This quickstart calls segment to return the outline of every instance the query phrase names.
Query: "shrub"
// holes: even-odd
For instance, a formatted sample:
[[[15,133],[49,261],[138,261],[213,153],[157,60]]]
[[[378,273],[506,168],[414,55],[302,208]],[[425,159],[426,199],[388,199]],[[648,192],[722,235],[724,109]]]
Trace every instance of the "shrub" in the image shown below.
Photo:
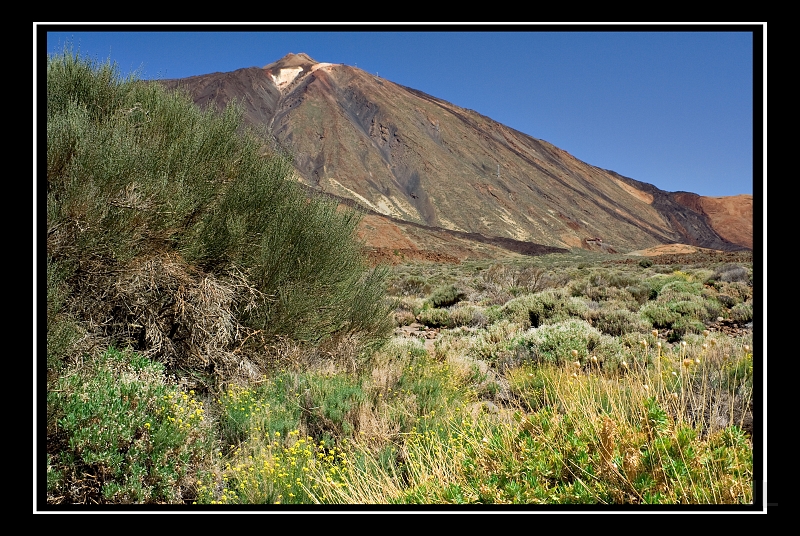
[[[165,376],[163,366],[133,353],[110,349],[102,356],[64,374],[47,394],[48,436],[48,465],[61,476],[48,482],[48,493],[56,502],[83,503],[180,503],[191,498],[193,475],[209,461],[207,457],[213,446],[213,430],[205,415],[203,404],[190,392],[183,392]]]
[[[369,269],[354,232],[361,214],[350,210],[339,211],[336,202],[306,195],[294,178],[290,160],[280,153],[262,156],[263,142],[241,126],[241,108],[231,104],[220,114],[211,107],[201,112],[184,93],[166,91],[160,84],[119,79],[115,64],[99,65],[68,51],[48,57],[47,86],[47,204],[48,258],[77,268],[73,284],[78,286],[85,271],[113,274],[149,257],[165,253],[181,256],[192,265],[199,280],[206,274],[238,282],[236,321],[266,337],[284,336],[316,343],[340,335],[360,333],[365,343],[386,338],[392,327],[390,304],[384,300],[386,268]],[[91,309],[82,312],[91,318]]]
[[[598,362],[610,368],[616,367],[623,350],[621,346],[613,337],[603,334],[583,320],[572,319],[543,326],[527,332],[514,339],[512,346],[523,346],[536,349],[536,357],[541,362],[561,365],[578,359],[584,364],[591,354],[598,358]],[[573,350],[577,351],[577,356],[572,355]]]
[[[753,321],[753,309],[752,302],[745,302],[736,305],[732,307],[730,313],[731,319],[741,324],[747,323]]]
[[[401,296],[422,296],[430,291],[430,286],[426,280],[422,276],[410,274],[404,274],[396,277],[390,284],[387,290],[390,294]]]
[[[636,301],[639,305],[646,303],[650,299],[656,297],[646,285],[640,284],[626,287],[625,289]]]
[[[59,263],[48,258],[46,271],[47,283],[47,311],[46,360],[48,369],[56,373],[61,366],[64,359],[69,353],[74,343],[79,339],[81,332],[80,326],[63,310],[68,297],[69,289],[65,282],[70,274],[69,270],[64,267],[63,263]]]
[[[741,282],[732,282],[730,283],[724,282],[720,284],[719,292],[726,294],[735,299],[737,303],[745,301],[752,298],[753,288]]]
[[[688,282],[683,273],[672,272],[670,268],[670,273],[666,274],[660,273],[644,280],[643,282],[650,290],[650,299],[652,300],[657,298],[661,293],[663,288],[669,284],[677,282],[680,284]],[[683,288],[689,292],[695,290],[695,287],[689,286]]]
[[[554,406],[558,400],[558,395],[556,387],[557,382],[554,378],[554,370],[547,367],[528,365],[523,365],[508,371],[510,391],[516,398],[524,403],[527,412],[536,412],[548,406]]]
[[[690,299],[701,296],[703,291],[703,285],[698,282],[690,282],[682,280],[671,281],[662,286],[658,293],[658,301],[666,302]]]
[[[411,324],[415,322],[416,318],[413,312],[411,311],[400,309],[402,310],[397,310],[393,313],[395,324],[399,326],[406,326]]]
[[[648,259],[643,259],[638,262],[640,267],[644,268],[648,268],[652,266],[653,264],[652,260]]]
[[[562,289],[549,289],[533,295],[525,295],[511,300],[500,309],[504,317],[525,327],[537,327],[544,324],[560,321],[572,317],[588,318],[589,310],[584,300],[575,297],[571,297]]]
[[[449,310],[451,321],[453,326],[483,327],[488,324],[488,319],[480,307],[477,307],[473,305],[465,305],[461,303]]]
[[[724,264],[716,268],[711,279],[726,282],[739,282],[746,283],[750,281],[750,273],[748,269],[740,265],[732,263]]]
[[[453,326],[450,313],[447,309],[426,309],[417,314],[417,320],[421,323],[427,326],[436,328],[445,327],[445,328]]]
[[[735,298],[726,294],[718,294],[716,297],[717,300],[723,307],[730,308],[734,307],[739,301]]]
[[[668,342],[676,342],[681,340],[686,334],[697,334],[702,332],[705,328],[705,324],[695,318],[687,316],[683,316],[671,325],[671,331],[668,337]]]
[[[677,312],[667,304],[658,302],[649,302],[640,308],[640,314],[655,327],[660,329],[669,327],[680,318],[680,313]]]
[[[483,360],[493,364],[506,353],[508,349],[508,343],[512,335],[520,331],[520,326],[506,319],[504,319],[490,325],[484,330],[479,331],[476,336],[473,344],[469,351],[470,355],[477,359]]]
[[[435,289],[429,300],[432,306],[436,308],[447,307],[455,304],[466,298],[466,294],[453,285],[444,285],[446,286],[441,286]]]
[[[648,321],[640,315],[627,309],[617,308],[603,308],[593,315],[593,326],[603,333],[613,336],[619,336],[627,333],[642,332],[649,331],[652,327],[652,323]]]

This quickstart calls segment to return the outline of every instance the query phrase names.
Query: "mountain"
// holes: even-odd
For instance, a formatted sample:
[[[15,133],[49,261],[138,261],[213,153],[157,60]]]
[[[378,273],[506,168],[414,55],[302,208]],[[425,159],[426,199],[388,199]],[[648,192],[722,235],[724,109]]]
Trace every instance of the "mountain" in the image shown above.
[[[483,238],[486,245],[493,240],[520,248],[537,246],[543,251],[583,248],[625,252],[674,243],[728,251],[753,249],[752,195],[712,198],[686,192],[666,192],[656,187],[583,162],[558,147],[504,125],[478,113],[344,64],[320,63],[302,53],[288,55],[266,66],[160,81],[169,88],[184,88],[201,108],[213,103],[220,109],[237,100],[244,107],[244,121],[269,135],[293,156],[299,180],[312,189],[360,205],[377,221],[388,222],[408,235],[412,227],[445,238]]]

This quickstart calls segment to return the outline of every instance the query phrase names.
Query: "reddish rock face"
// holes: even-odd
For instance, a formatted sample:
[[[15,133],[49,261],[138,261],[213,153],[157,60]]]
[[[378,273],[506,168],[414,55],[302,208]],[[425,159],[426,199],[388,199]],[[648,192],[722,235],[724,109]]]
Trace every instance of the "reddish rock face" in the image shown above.
[[[477,113],[346,65],[319,63],[304,54],[290,54],[269,65],[162,82],[168,87],[184,87],[199,105],[223,107],[235,99],[243,104],[245,122],[271,134],[280,146],[292,153],[299,180],[314,190],[356,204],[370,214],[387,218],[393,224],[378,226],[388,234],[370,233],[365,222],[361,232],[377,253],[382,248],[411,252],[450,244],[450,256],[462,258],[457,249],[468,243],[481,244],[486,255],[525,249],[520,244],[530,244],[530,254],[558,249],[583,248],[625,253],[666,244],[686,244],[696,247],[730,251],[753,248],[752,195],[710,198],[687,192],[665,192],[653,186],[585,163],[549,143],[510,128]],[[395,231],[401,221],[418,227],[405,227],[402,235]]]

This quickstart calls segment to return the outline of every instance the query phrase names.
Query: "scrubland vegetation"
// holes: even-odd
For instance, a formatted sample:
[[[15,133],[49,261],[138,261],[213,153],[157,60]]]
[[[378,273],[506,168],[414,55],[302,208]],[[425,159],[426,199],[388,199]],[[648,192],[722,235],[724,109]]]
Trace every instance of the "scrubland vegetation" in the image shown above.
[[[294,182],[289,159],[240,126],[237,109],[199,111],[186,96],[118,75],[115,67],[65,52],[47,59],[47,338],[41,368],[46,389],[46,453],[36,474],[46,474],[46,505],[180,504],[193,505],[455,505],[459,504],[590,505],[748,505],[754,500],[754,375],[752,259],[720,257],[679,265],[588,252],[452,264],[423,263],[369,268],[354,237],[359,214],[305,194]],[[420,338],[401,334],[396,327],[418,325]],[[424,332],[434,330],[438,336],[426,346]]]

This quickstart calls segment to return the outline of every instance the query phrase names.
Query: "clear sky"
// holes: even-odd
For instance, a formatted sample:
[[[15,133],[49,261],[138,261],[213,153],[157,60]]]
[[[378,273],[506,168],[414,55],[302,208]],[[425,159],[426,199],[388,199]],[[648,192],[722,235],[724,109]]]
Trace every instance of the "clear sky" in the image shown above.
[[[765,185],[764,145],[754,132],[761,132],[765,73],[766,24],[753,22],[751,28],[721,25],[631,26],[443,25],[294,25],[290,23],[254,25],[63,25],[46,23],[37,27],[46,30],[46,53],[60,53],[67,43],[77,52],[100,61],[116,62],[123,76],[135,72],[143,79],[178,78],[270,64],[287,54],[304,52],[318,62],[345,63],[480,113],[531,136],[548,141],[585,162],[651,184],[665,191],[687,191],[710,197],[754,193],[754,140],[758,140],[756,180]],[[754,26],[763,28],[763,39],[754,44]],[[42,61],[44,42],[38,41],[35,59]]]

